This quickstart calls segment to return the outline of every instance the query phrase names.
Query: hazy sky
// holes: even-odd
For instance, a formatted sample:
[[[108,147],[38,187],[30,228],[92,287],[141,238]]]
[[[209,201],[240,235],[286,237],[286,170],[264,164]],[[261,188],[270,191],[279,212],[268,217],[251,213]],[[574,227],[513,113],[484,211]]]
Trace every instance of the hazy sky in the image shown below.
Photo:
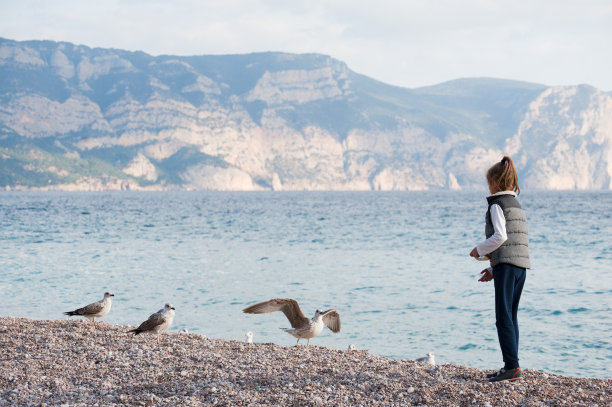
[[[587,83],[607,92],[612,89],[612,0],[607,0],[340,0],[107,0],[0,0],[0,37],[18,40],[46,39],[71,42],[88,46],[140,50],[154,55],[165,54],[188,55],[242,53],[265,51],[282,51],[294,53],[316,52],[330,55],[347,63],[350,69],[391,84],[408,87],[424,86],[462,77],[491,77],[513,79],[552,85],[570,85]]]

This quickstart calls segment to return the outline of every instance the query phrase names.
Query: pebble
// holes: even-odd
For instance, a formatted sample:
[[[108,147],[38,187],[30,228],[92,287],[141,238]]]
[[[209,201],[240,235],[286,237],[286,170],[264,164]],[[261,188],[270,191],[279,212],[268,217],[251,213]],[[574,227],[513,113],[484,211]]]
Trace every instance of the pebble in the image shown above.
[[[0,317],[2,334],[0,382],[10,383],[10,389],[0,387],[0,405],[38,405],[42,407],[66,405],[187,405],[309,405],[313,406],[384,405],[467,405],[494,406],[504,399],[504,405],[520,405],[529,399],[528,405],[593,405],[597,399],[603,406],[612,393],[612,380],[571,378],[530,370],[525,370],[524,381],[509,386],[486,383],[483,371],[470,367],[446,364],[433,369],[420,368],[413,361],[393,360],[359,351],[349,352],[317,346],[282,347],[272,344],[251,344],[246,352],[243,342],[205,338],[200,335],[163,332],[158,345],[154,336],[129,336],[124,334],[130,327],[97,323],[95,328],[78,321],[65,320],[45,321]],[[26,355],[36,361],[23,368]]]

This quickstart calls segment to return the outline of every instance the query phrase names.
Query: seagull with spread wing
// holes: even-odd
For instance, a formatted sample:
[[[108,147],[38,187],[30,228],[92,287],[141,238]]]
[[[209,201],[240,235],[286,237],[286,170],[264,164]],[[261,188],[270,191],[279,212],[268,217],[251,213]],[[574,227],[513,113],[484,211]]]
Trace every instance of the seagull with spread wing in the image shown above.
[[[172,324],[175,313],[175,308],[171,304],[167,303],[164,307],[155,313],[150,315],[148,319],[140,324],[138,328],[128,331],[137,335],[141,333],[153,333],[157,334],[157,341],[159,344],[159,334],[167,329]]]
[[[320,334],[325,326],[326,326],[335,333],[339,332],[341,325],[339,315],[336,310],[332,309],[326,311],[316,310],[313,319],[308,319],[302,312],[297,301],[293,299],[273,299],[255,304],[243,309],[243,313],[254,314],[259,314],[277,311],[282,311],[290,322],[292,328],[281,328],[286,332],[297,338],[296,347],[301,339],[307,339],[307,347],[309,344],[309,340],[314,337]]]
[[[102,300],[95,302],[81,308],[79,308],[73,311],[65,312],[64,311],[64,315],[73,316],[83,316],[91,320],[95,325],[95,318],[98,317],[99,318],[105,316],[110,311],[112,303],[111,297],[115,295],[109,292],[105,292]]]

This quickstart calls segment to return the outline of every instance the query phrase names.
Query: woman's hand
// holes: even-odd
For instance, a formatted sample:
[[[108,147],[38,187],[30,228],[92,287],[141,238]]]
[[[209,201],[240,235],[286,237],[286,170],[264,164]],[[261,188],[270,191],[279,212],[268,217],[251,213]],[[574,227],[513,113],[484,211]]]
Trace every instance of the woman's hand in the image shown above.
[[[479,257],[479,254],[476,247],[474,247],[470,253],[469,255],[472,257],[477,258]]]
[[[478,281],[481,282],[487,282],[492,280],[493,278],[492,272],[487,268],[487,269],[482,270],[480,274],[482,275]]]

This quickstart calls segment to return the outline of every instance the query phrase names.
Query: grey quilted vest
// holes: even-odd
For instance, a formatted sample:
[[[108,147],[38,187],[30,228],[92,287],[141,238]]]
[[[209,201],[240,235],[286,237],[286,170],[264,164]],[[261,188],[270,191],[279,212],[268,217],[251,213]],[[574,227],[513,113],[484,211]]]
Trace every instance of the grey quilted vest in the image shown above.
[[[506,263],[525,268],[530,268],[530,264],[528,242],[528,233],[525,213],[518,201],[513,195],[498,195],[496,196],[489,196],[487,199],[489,205],[486,216],[486,221],[485,232],[487,239],[494,234],[494,228],[491,221],[490,210],[491,205],[496,204],[500,206],[503,211],[506,222],[507,240],[497,249],[490,254],[490,264],[493,267],[500,263]]]

